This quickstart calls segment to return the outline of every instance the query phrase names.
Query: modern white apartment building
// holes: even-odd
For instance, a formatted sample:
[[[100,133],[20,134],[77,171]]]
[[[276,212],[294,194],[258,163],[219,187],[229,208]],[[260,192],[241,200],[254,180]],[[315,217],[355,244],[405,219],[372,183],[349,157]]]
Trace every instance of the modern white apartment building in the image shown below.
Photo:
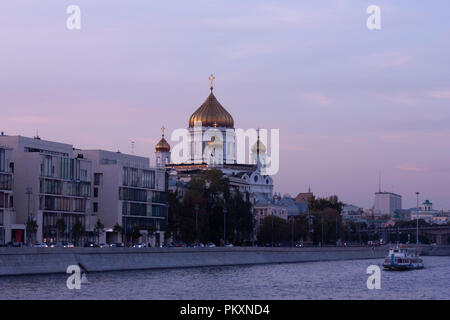
[[[390,215],[394,214],[396,209],[402,209],[402,199],[401,195],[389,192],[380,192],[375,193],[374,213],[378,215],[383,215],[388,214]]]
[[[15,215],[13,208],[13,169],[14,171],[13,163],[10,161],[12,149],[0,146],[0,245],[4,245],[11,241],[20,243],[24,241],[24,225],[16,225]]]
[[[92,206],[93,212],[105,226],[106,243],[125,241],[129,244],[132,240],[132,233],[137,231],[141,234],[140,241],[158,246],[164,243],[164,231],[166,227],[167,215],[167,180],[165,168],[150,168],[150,158],[102,150],[77,150],[85,158],[92,161],[93,167]],[[123,228],[123,233],[114,229],[117,224]]]
[[[34,221],[37,227],[37,231],[30,232],[30,240],[41,242],[72,241],[81,240],[78,229],[90,229],[86,224],[86,215],[89,211],[89,204],[91,185],[92,170],[90,161],[83,158],[81,154],[75,153],[73,145],[43,140],[38,137],[32,138],[20,136],[14,136],[0,135],[0,144],[10,149],[11,153],[10,161],[14,169],[14,182],[13,186],[14,204],[16,215],[16,223],[25,224],[29,221]],[[64,220],[64,228],[57,230],[57,220]]]

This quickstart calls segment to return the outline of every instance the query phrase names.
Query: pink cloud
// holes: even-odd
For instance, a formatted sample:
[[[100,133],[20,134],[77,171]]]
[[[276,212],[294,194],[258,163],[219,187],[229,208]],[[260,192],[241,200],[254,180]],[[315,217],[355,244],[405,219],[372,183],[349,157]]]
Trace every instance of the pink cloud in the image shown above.
[[[404,53],[398,52],[393,52],[389,53],[379,53],[370,55],[368,59],[369,65],[377,67],[383,69],[395,67],[398,67],[409,64],[413,59],[410,55]]]
[[[408,132],[394,132],[390,133],[385,133],[378,135],[378,137],[381,141],[389,143],[413,143],[417,142],[416,137],[412,136],[412,134]]]
[[[423,167],[419,165],[408,163],[404,163],[406,164],[400,164],[396,166],[396,168],[403,171],[412,172],[420,172],[427,171],[427,168]]]
[[[322,94],[314,93],[303,93],[299,95],[301,98],[310,102],[311,103],[323,106],[329,105],[333,103],[333,100],[327,96]]]
[[[404,94],[400,94],[396,95],[385,95],[379,96],[383,99],[394,103],[401,104],[409,105],[413,105],[417,103],[417,100],[411,97]]]
[[[430,96],[433,98],[440,99],[450,99],[450,89],[446,89],[448,90],[438,90],[431,92]]]

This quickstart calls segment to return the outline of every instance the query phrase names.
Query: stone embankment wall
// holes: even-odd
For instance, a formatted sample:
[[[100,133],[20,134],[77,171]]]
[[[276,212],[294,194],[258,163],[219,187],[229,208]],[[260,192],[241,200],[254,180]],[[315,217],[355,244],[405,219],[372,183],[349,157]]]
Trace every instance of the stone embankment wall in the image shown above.
[[[81,264],[88,272],[167,268],[175,268],[259,264],[308,262],[319,261],[346,260],[382,258],[386,255],[388,247],[377,247],[373,248],[361,247],[286,248],[232,247],[234,248],[0,248],[0,275],[13,275],[59,273],[65,273],[69,265]],[[450,255],[450,248],[423,248],[423,255]]]

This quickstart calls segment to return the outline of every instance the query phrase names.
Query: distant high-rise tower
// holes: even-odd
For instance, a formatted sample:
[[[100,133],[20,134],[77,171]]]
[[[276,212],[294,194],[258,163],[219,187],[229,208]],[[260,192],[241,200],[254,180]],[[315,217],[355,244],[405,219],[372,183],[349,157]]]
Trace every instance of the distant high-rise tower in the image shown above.
[[[390,214],[390,215],[394,214],[397,209],[402,209],[402,196],[391,192],[382,192],[380,191],[375,193],[375,197],[374,212],[380,215]]]

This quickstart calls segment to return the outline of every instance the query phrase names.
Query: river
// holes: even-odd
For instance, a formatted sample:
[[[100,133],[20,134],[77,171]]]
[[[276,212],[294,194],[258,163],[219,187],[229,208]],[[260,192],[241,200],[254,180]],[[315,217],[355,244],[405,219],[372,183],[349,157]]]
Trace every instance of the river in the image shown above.
[[[211,267],[159,270],[109,272],[88,274],[89,284],[83,284],[80,290],[69,290],[66,285],[67,275],[63,274],[0,277],[0,299],[153,299],[276,299],[284,300],[289,299],[450,299],[450,257],[423,257],[426,269],[401,272],[381,271],[381,289],[368,290],[366,285],[367,277],[366,270],[369,265],[380,265],[381,259],[317,262],[243,266]]]

